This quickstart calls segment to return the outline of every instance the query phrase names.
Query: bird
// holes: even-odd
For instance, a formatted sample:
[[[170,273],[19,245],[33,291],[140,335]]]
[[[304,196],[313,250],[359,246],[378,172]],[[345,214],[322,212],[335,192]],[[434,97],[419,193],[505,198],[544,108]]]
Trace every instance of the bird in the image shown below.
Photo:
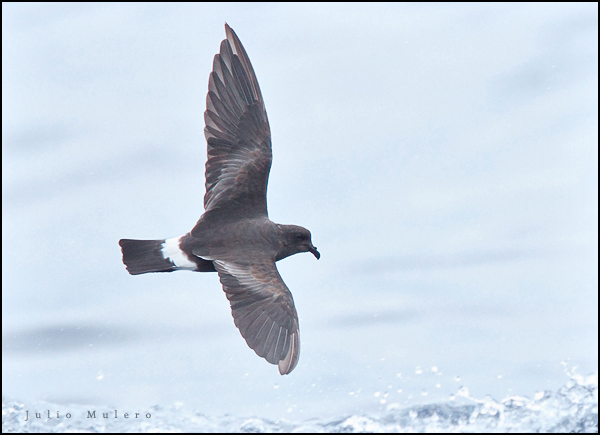
[[[123,239],[119,241],[124,265],[131,275],[182,270],[201,272],[217,272],[225,294],[229,301],[234,322],[247,344],[256,354],[272,364],[277,365],[280,375],[288,375],[297,365],[300,352],[300,337],[298,317],[293,298],[277,269],[276,262],[297,253],[310,252],[319,260],[321,254],[313,244],[310,231],[300,226],[277,224],[268,219],[266,196],[268,179],[272,161],[271,133],[263,97],[251,62],[240,40],[232,28],[225,22],[226,38],[221,42],[219,52],[214,57],[210,75],[204,115],[204,132],[207,143],[207,160],[205,166],[204,212],[190,232],[181,236],[159,240],[143,240]]]

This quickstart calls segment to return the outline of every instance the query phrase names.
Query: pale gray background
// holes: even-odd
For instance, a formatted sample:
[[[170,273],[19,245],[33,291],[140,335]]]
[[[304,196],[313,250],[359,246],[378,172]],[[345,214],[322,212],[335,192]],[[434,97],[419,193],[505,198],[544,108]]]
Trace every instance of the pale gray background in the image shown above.
[[[443,401],[463,385],[476,397],[503,397],[559,387],[567,381],[560,362],[579,366],[580,373],[598,372],[598,4],[470,4],[320,5],[258,4],[2,4],[2,258],[3,396],[15,399],[113,406],[132,411],[179,402],[210,415],[243,414],[300,419],[375,410],[383,404]],[[295,299],[302,332],[302,354],[295,372],[285,377],[246,347],[233,322],[216,274],[173,273],[130,277],[121,263],[119,238],[164,238],[189,232],[202,210],[206,146],[202,130],[208,76],[227,22],[236,30],[250,55],[262,89],[272,129],[274,158],[268,197],[271,220],[309,227],[323,258],[300,254],[277,264]]]

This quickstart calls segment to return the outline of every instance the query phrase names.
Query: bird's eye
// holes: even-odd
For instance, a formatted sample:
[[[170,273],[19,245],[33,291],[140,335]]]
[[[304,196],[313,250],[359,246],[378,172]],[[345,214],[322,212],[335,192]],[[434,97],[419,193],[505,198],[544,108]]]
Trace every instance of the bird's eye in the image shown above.
[[[306,238],[304,234],[298,233],[295,235],[295,239],[299,241],[304,240]]]

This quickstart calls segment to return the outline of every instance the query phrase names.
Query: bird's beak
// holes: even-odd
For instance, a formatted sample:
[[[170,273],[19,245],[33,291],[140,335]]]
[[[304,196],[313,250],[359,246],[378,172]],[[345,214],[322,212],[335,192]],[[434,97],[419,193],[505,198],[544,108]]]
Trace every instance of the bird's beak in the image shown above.
[[[317,250],[317,248],[311,245],[311,248],[310,246],[309,251],[318,259],[316,260],[320,259],[320,254]]]

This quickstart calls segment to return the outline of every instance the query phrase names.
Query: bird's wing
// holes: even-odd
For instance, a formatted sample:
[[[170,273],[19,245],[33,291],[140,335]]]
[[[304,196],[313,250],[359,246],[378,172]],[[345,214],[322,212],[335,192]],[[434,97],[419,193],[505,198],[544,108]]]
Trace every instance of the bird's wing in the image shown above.
[[[262,96],[256,76],[247,54],[235,32],[226,24],[227,38],[222,41],[219,54],[214,56],[213,69],[210,75],[205,118],[205,134],[208,145],[208,159],[206,165],[206,193],[204,199],[205,210],[209,212],[233,214],[241,218],[263,216],[267,216],[266,197],[267,182],[272,160],[270,129]]]
[[[298,319],[292,295],[279,274],[273,260],[255,261],[243,264],[226,261],[213,260],[225,292],[230,302],[235,324],[248,344],[259,356],[265,358],[270,364],[278,364],[280,374],[289,374],[297,364],[300,350],[300,343]]]

